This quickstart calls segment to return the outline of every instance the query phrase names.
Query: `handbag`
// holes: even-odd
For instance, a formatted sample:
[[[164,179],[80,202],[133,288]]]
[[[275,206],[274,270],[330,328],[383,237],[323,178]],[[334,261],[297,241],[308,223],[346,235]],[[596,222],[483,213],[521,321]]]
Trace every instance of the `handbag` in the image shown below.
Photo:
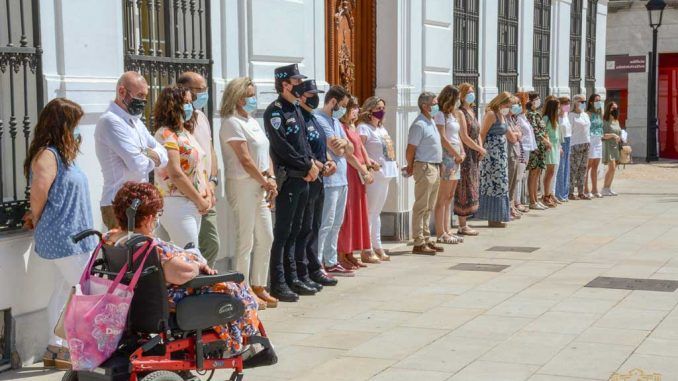
[[[108,359],[118,347],[119,341],[126,327],[127,317],[135,287],[143,271],[145,262],[152,250],[156,245],[155,241],[144,245],[133,254],[133,263],[143,254],[142,260],[128,285],[120,284],[127,270],[129,264],[125,264],[113,280],[99,277],[92,277],[91,272],[98,253],[103,243],[99,244],[93,253],[76,289],[67,305],[64,318],[64,326],[73,370],[92,370]]]
[[[630,145],[622,145],[620,153],[620,164],[628,164],[632,163],[632,158],[631,153],[632,155],[632,149]]]

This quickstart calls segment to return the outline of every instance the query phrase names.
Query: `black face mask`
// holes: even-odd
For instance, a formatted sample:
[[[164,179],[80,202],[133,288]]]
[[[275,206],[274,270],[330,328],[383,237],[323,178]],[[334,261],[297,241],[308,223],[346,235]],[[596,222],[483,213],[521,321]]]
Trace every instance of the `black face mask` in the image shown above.
[[[619,113],[618,109],[614,109],[610,111],[610,115],[614,117],[616,119],[618,118],[619,114]]]
[[[305,104],[312,109],[316,109],[318,107],[319,103],[319,97],[316,95],[312,96],[314,97],[307,98]]]
[[[134,98],[128,95],[131,100],[127,101],[127,97],[124,98],[122,102],[127,108],[128,113],[133,116],[140,116],[143,112],[146,106],[146,100]]]
[[[303,95],[304,91],[304,87],[303,83],[299,83],[301,84],[296,85],[292,88],[291,92],[295,97],[299,98]]]

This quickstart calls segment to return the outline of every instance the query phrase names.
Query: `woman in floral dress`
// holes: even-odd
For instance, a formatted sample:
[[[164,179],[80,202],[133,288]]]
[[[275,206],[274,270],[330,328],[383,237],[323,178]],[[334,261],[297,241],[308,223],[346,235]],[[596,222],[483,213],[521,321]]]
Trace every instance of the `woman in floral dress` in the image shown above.
[[[460,179],[457,186],[454,199],[454,212],[458,217],[459,223],[458,234],[473,236],[478,235],[477,231],[470,228],[467,224],[467,218],[475,214],[478,208],[480,176],[479,167],[479,162],[486,153],[479,135],[480,128],[476,118],[474,109],[475,97],[474,87],[468,83],[462,83],[459,87],[461,105],[460,109],[465,119],[466,128],[460,129],[460,135],[466,154],[465,158],[460,167]]]

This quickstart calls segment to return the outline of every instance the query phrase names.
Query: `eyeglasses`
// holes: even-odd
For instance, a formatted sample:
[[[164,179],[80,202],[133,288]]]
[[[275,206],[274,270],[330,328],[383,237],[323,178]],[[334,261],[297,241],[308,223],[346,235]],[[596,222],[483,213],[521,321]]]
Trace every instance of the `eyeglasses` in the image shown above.
[[[160,209],[160,211],[159,209],[157,213],[156,211],[156,217],[161,217],[163,214],[164,210],[162,209]]]

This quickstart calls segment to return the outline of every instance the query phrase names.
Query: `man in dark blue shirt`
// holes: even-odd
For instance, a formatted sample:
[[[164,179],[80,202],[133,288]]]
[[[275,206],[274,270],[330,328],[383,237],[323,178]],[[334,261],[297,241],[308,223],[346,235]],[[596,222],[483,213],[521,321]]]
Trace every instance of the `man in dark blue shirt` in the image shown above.
[[[318,89],[314,80],[307,80],[303,83],[302,94],[300,101],[301,110],[307,129],[307,138],[315,159],[323,164],[321,175],[316,181],[309,183],[309,196],[303,214],[303,220],[300,232],[295,245],[296,269],[299,279],[307,285],[319,291],[325,286],[333,286],[337,284],[337,280],[327,275],[322,268],[318,254],[318,234],[321,223],[324,194],[323,189],[322,176],[331,176],[336,170],[336,164],[333,160],[328,159],[326,141],[326,136],[323,129],[317,122],[313,111],[319,104],[319,93],[325,92]]]
[[[298,295],[313,295],[317,290],[308,286],[299,280],[296,273],[296,262],[292,251],[302,225],[303,211],[309,195],[309,182],[315,181],[323,164],[315,160],[306,135],[307,131],[297,100],[302,94],[301,80],[307,77],[300,74],[296,64],[275,68],[275,87],[279,97],[266,108],[264,115],[264,125],[270,144],[270,152],[278,182],[279,192],[275,202],[276,214],[270,264],[271,295],[281,301],[294,302],[298,300]]]

